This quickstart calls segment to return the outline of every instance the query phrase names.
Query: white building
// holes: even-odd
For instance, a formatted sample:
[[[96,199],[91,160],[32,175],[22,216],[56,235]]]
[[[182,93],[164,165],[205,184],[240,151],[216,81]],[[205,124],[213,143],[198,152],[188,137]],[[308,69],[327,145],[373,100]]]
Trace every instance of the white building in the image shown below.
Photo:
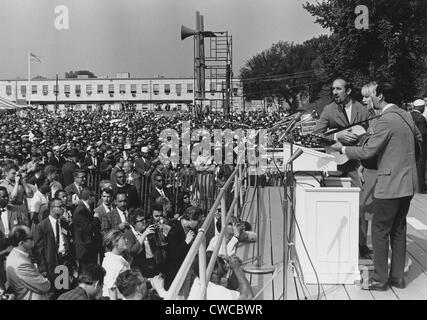
[[[46,107],[50,110],[54,110],[56,104],[58,109],[71,108],[77,110],[87,110],[104,109],[119,110],[123,106],[128,106],[137,110],[184,110],[194,103],[194,78],[131,78],[129,73],[120,73],[114,78],[94,78],[58,79],[58,89],[56,79],[49,79],[31,80],[31,98],[27,80],[0,80],[0,96],[17,103],[26,104],[29,99],[32,105],[41,108]],[[206,89],[204,105],[209,106],[213,110],[223,110],[223,104],[225,100],[225,92],[216,82],[206,79]],[[231,110],[240,110],[243,106],[243,97],[241,81],[234,79],[232,85]]]

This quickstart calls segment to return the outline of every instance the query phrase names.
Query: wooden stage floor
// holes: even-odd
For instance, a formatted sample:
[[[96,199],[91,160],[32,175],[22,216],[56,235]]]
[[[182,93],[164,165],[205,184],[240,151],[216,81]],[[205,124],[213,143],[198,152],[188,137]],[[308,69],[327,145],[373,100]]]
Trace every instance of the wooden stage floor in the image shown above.
[[[325,300],[427,300],[427,194],[417,194],[413,198],[407,220],[407,257],[411,262],[409,269],[405,274],[407,288],[403,289],[392,288],[385,292],[362,290],[359,282],[352,285],[302,285],[298,279],[293,277],[293,271],[287,271],[288,288],[287,299],[292,300],[318,299]],[[271,187],[262,188],[260,197],[259,244],[259,252],[257,243],[249,244],[243,244],[238,250],[238,255],[242,258],[244,266],[249,267],[251,263],[258,263],[253,257],[260,257],[259,264],[267,266],[276,265],[276,272],[263,275],[246,274],[251,283],[257,300],[283,300],[283,275],[282,271],[283,249],[283,216],[281,202],[283,195],[283,189]],[[252,188],[247,191],[246,201],[242,215],[242,219],[250,222],[256,232],[257,224],[256,217],[257,207],[256,194]],[[359,260],[359,268],[365,277],[373,269],[372,260],[368,259]]]

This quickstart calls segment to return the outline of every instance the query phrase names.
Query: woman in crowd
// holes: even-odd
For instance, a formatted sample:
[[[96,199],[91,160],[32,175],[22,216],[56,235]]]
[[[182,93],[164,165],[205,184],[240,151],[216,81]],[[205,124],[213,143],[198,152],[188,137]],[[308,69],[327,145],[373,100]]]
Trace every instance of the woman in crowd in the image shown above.
[[[106,273],[104,280],[103,295],[104,296],[108,297],[112,300],[117,300],[119,297],[118,291],[115,284],[118,275],[122,272],[130,269],[130,265],[122,255],[127,249],[127,240],[124,236],[124,234],[121,230],[117,230],[113,229],[106,234],[104,238],[104,244],[106,252],[101,266],[105,269]]]

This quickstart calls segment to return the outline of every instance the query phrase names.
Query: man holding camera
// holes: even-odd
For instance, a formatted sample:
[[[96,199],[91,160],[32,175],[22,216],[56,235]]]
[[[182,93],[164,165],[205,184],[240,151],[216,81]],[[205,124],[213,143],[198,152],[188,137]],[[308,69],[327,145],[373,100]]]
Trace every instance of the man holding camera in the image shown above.
[[[142,209],[135,209],[130,217],[130,227],[125,234],[125,238],[128,240],[129,250],[131,258],[131,267],[139,269],[144,277],[152,278],[154,276],[160,273],[161,266],[156,262],[160,262],[156,259],[159,248],[154,240],[155,234],[161,232],[157,225],[150,223],[152,222],[150,218],[146,217]]]

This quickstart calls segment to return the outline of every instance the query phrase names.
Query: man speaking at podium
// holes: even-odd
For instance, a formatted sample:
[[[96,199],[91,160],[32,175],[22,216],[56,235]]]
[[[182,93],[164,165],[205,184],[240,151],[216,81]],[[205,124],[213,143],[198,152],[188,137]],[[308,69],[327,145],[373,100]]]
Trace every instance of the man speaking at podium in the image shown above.
[[[337,79],[333,82],[332,89],[332,93],[334,98],[333,102],[325,106],[315,127],[312,133],[324,133],[328,130],[335,129],[342,129],[350,127],[352,124],[359,123],[370,118],[370,112],[358,102],[351,98],[352,87],[350,83],[343,79]],[[364,216],[365,212],[364,205],[360,200],[359,205],[359,253],[361,257],[365,257],[373,252],[367,247],[367,239],[368,223]],[[351,160],[346,163],[338,167],[342,177],[350,177],[354,187],[362,188],[358,173],[359,161],[355,160]],[[346,129],[328,137],[334,139],[346,146],[356,145],[358,137]],[[369,122],[360,123],[366,130],[369,125]]]
[[[408,212],[411,200],[417,187],[418,181],[416,163],[416,144],[422,141],[422,137],[415,125],[410,114],[391,103],[387,103],[385,99],[393,101],[397,90],[390,85],[378,84],[371,96],[374,108],[381,110],[381,116],[373,128],[373,133],[362,146],[344,146],[340,143],[336,143],[332,148],[346,154],[349,159],[367,159],[378,154],[378,163],[377,180],[374,191],[375,210],[372,223],[372,238],[374,250],[374,259],[375,275],[369,282],[367,289],[384,291],[388,289],[388,285],[400,288],[405,288],[404,273],[406,246],[406,216]],[[388,270],[388,261],[389,241],[391,241],[391,263],[390,274]]]

